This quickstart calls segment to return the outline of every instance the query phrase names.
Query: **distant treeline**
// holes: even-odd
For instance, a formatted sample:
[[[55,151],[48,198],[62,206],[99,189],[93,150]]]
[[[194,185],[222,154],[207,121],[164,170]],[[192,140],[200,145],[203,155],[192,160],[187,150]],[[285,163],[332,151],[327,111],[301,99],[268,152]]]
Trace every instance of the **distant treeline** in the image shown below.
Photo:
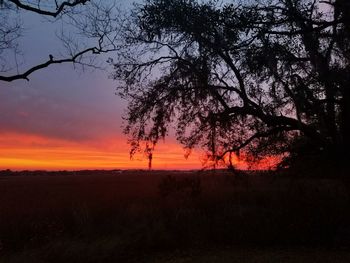
[[[201,175],[199,176],[214,175],[228,176],[235,175],[263,175],[275,173],[272,171],[267,171],[257,170],[259,171],[249,170],[244,171],[242,170],[235,170],[234,172],[228,169],[213,169],[191,170],[158,170],[136,169],[130,169],[122,170],[124,169],[102,170],[79,170],[75,171],[63,170],[52,171],[40,170],[29,170],[13,171],[9,169],[4,170],[0,170],[0,177],[7,176],[80,176],[99,175],[103,176],[118,175],[128,175],[133,176],[137,175],[144,176],[150,175],[157,176],[171,175],[176,176],[192,176]]]
[[[87,170],[71,171],[63,170],[55,171],[35,170],[31,170],[13,171],[9,169],[5,170],[0,170],[0,176],[59,176],[70,175],[68,176],[75,175],[108,175],[120,173],[123,171],[121,170]]]

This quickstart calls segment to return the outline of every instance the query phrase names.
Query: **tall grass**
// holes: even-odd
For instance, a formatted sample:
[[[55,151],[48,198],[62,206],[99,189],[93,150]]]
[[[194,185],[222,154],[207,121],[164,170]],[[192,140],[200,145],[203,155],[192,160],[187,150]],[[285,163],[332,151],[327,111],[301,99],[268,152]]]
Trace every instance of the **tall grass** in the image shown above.
[[[350,231],[349,190],[344,182],[333,179],[295,179],[255,174],[240,178],[225,176],[169,174],[165,173],[148,176],[141,174],[129,174],[97,176],[92,175],[56,177],[9,177],[0,179],[0,239],[2,259],[12,263],[27,257],[26,262],[76,262],[109,262],[115,260],[133,260],[138,263],[145,255],[193,249],[220,247],[316,247],[335,248],[350,246]]]

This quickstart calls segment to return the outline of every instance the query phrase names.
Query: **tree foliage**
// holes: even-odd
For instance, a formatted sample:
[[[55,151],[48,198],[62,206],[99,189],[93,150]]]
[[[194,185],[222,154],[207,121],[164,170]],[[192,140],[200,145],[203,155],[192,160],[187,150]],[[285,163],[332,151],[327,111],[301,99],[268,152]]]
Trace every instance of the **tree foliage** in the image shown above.
[[[175,127],[178,140],[189,150],[197,146],[204,147],[210,160],[216,162],[221,161],[232,166],[230,155],[242,150],[250,156],[282,155],[291,157],[306,153],[331,157],[337,160],[344,160],[349,147],[350,33],[350,3],[345,0],[285,0],[235,1],[223,4],[218,1],[204,2],[189,0],[150,0],[135,9],[130,23],[125,32],[125,48],[115,61],[111,60],[115,68],[113,77],[120,81],[119,93],[129,101],[125,132],[130,135],[131,155],[146,145],[148,149],[166,136],[171,127]]]

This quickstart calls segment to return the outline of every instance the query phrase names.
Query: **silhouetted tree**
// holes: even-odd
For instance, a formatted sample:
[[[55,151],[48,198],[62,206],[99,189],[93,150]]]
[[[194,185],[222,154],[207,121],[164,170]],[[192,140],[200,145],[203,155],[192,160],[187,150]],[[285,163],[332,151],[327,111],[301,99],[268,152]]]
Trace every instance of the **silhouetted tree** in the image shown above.
[[[24,79],[29,80],[29,77],[32,73],[54,64],[69,63],[95,67],[97,66],[93,61],[94,55],[113,51],[117,49],[116,45],[118,34],[118,29],[121,19],[112,0],[106,4],[101,1],[85,0],[69,0],[65,1],[59,0],[42,1],[38,0],[29,1],[7,0],[2,0],[0,3],[0,81],[4,81],[9,82],[20,79]],[[67,51],[64,55],[57,55],[47,54],[47,60],[22,70],[21,64],[17,59],[21,54],[19,43],[25,26],[21,18],[23,13],[31,13],[46,18],[47,22],[51,22],[54,29],[54,25],[58,20],[62,25],[61,32],[57,33]],[[73,34],[80,34],[75,38]]]
[[[120,81],[119,94],[129,101],[125,132],[131,136],[131,155],[145,145],[155,144],[167,135],[170,127],[175,126],[178,140],[189,150],[198,145],[206,149],[210,160],[230,162],[230,155],[243,149],[253,157],[275,154],[285,154],[293,156],[306,152],[298,149],[308,149],[309,154],[326,156],[345,164],[346,153],[350,147],[349,109],[350,69],[350,2],[345,0],[283,0],[233,1],[224,5],[218,1],[206,2],[186,0],[151,0],[134,9],[133,19],[125,33],[125,48],[116,61],[110,61],[115,67],[114,78]]]

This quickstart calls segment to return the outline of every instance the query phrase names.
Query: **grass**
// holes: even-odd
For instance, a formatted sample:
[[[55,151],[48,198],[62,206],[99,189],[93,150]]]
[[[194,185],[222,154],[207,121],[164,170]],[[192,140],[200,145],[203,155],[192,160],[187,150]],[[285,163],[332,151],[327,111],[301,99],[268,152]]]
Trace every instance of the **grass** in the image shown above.
[[[151,173],[138,171],[114,172],[94,172],[82,174],[65,173],[61,175],[53,175],[39,173],[35,176],[0,176],[0,262],[157,262],[311,262],[349,262],[350,254],[346,249],[350,246],[350,231],[349,190],[348,183],[335,179],[300,178],[296,179],[268,174],[251,174],[244,178],[231,177],[221,172],[215,175],[208,173],[201,175],[179,172],[155,172]]]

